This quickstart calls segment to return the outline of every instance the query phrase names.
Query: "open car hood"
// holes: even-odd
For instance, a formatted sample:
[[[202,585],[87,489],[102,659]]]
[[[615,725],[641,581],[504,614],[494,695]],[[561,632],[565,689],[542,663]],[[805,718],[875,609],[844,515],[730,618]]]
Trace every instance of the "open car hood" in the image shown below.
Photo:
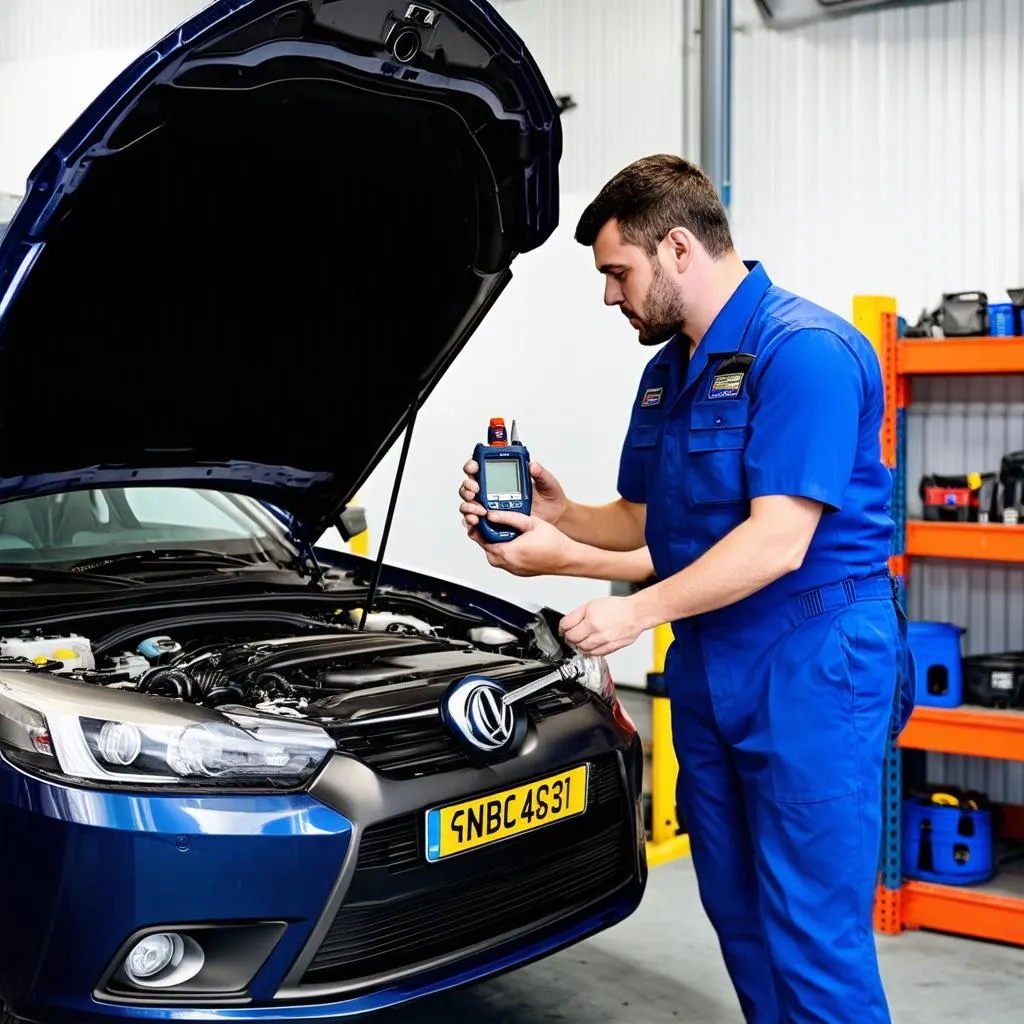
[[[144,54],[99,96],[38,164],[0,247],[0,500],[84,487],[134,483],[205,485],[252,494],[286,509],[314,536],[330,525],[401,431],[411,409],[425,399],[509,279],[513,257],[541,245],[557,224],[561,130],[557,106],[524,45],[483,0],[420,3],[387,0],[218,0]]]

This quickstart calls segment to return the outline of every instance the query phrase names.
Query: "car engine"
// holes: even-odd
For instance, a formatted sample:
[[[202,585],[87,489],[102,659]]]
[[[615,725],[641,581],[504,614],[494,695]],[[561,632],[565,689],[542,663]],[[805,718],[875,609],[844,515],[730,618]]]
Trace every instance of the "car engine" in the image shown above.
[[[435,710],[451,684],[468,675],[482,673],[513,688],[549,675],[566,654],[558,647],[555,657],[543,649],[553,638],[514,632],[496,624],[429,622],[424,618],[399,612],[371,612],[360,630],[360,612],[339,612],[330,617],[269,612],[224,613],[137,624],[95,639],[71,632],[60,635],[27,632],[16,636],[0,636],[0,668],[29,670],[226,711],[242,707],[261,714],[315,720],[336,740],[339,750],[358,756],[388,774],[419,773],[463,757],[430,723],[410,721],[417,711]],[[534,718],[578,706],[589,699],[585,689],[568,678],[547,685],[524,701]]]

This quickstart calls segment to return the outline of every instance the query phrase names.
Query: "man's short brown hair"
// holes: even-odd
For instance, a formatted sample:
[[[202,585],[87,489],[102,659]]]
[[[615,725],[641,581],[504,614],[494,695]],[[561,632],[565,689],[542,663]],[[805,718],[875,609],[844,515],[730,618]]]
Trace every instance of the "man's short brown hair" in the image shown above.
[[[674,227],[683,227],[691,231],[712,258],[717,259],[734,249],[726,211],[710,178],[696,165],[679,157],[670,155],[654,155],[640,159],[619,172],[606,184],[580,217],[575,234],[576,242],[591,247],[604,225],[613,218],[617,220],[624,242],[641,247],[649,257],[653,257],[659,244]]]

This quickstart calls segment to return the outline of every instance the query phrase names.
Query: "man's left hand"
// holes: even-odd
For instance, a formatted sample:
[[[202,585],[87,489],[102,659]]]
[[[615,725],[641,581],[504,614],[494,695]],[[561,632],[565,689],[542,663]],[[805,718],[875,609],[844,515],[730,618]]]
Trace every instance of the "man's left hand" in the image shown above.
[[[470,535],[483,549],[491,566],[502,569],[514,575],[523,577],[550,574],[561,574],[570,567],[572,550],[577,547],[576,543],[560,532],[558,528],[538,517],[509,512],[490,512],[486,518],[494,526],[508,526],[519,531],[520,536],[510,541],[490,544],[481,537],[477,528],[464,520]]]
[[[561,620],[560,629],[566,640],[583,653],[595,656],[606,656],[633,643],[647,628],[641,618],[632,597],[607,597],[593,600],[571,612]]]

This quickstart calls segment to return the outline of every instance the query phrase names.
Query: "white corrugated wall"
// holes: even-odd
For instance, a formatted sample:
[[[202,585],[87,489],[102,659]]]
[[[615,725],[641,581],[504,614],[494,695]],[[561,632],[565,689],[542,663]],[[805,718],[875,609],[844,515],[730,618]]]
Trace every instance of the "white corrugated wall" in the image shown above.
[[[860,14],[845,20],[779,33],[761,27],[750,0],[736,0],[734,203],[735,228],[745,251],[764,259],[778,278],[846,314],[854,291],[895,295],[913,322],[923,306],[934,307],[944,291],[982,289],[1006,302],[1005,288],[1024,284],[1024,121],[1024,17],[1020,0],[961,0]]]

